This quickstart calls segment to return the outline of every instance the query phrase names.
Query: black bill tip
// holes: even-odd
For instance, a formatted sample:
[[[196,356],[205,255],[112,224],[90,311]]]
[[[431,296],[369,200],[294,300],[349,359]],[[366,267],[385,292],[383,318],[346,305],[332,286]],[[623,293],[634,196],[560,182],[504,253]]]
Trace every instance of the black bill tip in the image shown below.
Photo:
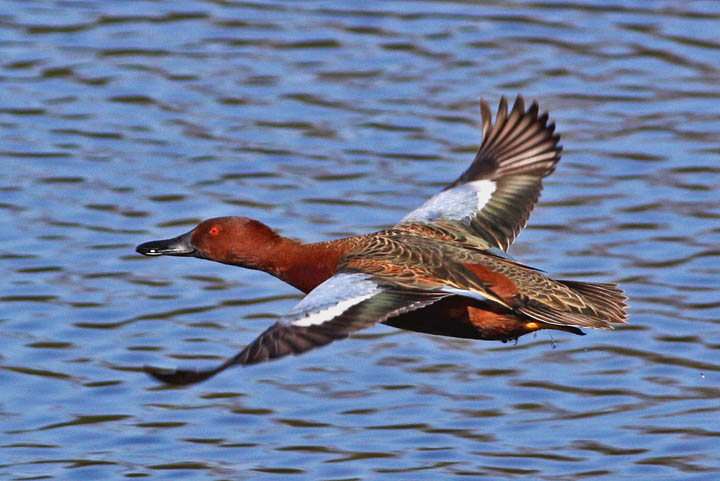
[[[190,241],[190,233],[187,233],[174,238],[161,240],[152,241],[141,244],[136,247],[136,252],[143,255],[150,256],[170,255],[173,256],[190,256],[195,255],[195,250]]]

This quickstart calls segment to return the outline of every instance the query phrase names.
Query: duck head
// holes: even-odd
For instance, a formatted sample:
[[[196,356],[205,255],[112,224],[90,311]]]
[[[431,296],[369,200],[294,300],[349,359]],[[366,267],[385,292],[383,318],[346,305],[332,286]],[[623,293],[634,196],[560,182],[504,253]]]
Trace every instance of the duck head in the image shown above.
[[[264,267],[262,262],[270,250],[276,247],[282,238],[269,227],[256,220],[244,217],[219,217],[204,221],[187,233],[169,239],[157,240],[144,243],[136,247],[136,252],[148,256],[190,256],[228,264],[251,268],[260,269]]]

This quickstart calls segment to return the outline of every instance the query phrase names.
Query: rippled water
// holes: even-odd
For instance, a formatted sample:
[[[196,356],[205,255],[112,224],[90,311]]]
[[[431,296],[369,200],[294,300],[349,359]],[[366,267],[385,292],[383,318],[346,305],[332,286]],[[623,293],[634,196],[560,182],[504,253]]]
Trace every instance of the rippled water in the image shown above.
[[[720,232],[720,43],[717,38],[720,4],[711,1],[463,2],[106,2],[88,0],[80,2],[0,2],[0,256],[6,277],[0,296],[0,476],[4,479],[324,479],[684,479],[715,480],[720,474],[720,300],[717,287]],[[631,325],[582,337],[542,332],[511,344],[438,338],[379,326],[304,356],[232,371],[188,389],[163,388],[141,373],[143,364],[204,367],[236,352],[296,302],[300,293],[267,275],[194,259],[139,257],[133,247],[144,240],[178,235],[206,217],[234,214],[256,217],[292,237],[313,241],[388,227],[464,170],[480,140],[479,97],[495,102],[520,91],[548,110],[563,134],[564,156],[529,224],[510,252],[519,259],[560,277],[621,282],[631,297]]]

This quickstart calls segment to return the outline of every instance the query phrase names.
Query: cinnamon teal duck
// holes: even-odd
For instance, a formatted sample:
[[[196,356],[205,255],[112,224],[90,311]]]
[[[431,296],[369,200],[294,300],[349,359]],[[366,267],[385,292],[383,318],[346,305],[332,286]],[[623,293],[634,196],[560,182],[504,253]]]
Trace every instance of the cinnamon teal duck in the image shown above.
[[[510,113],[505,98],[501,98],[494,124],[487,102],[481,102],[483,141],[472,163],[460,177],[388,229],[364,235],[308,244],[285,238],[257,220],[241,217],[223,217],[206,220],[190,231],[175,238],[144,243],[135,250],[147,256],[190,256],[267,272],[308,294],[295,306],[233,358],[210,370],[165,370],[147,366],[145,371],[163,382],[182,385],[202,381],[234,365],[248,365],[309,351],[381,322],[402,329],[459,338],[508,341],[545,328],[583,334],[580,328],[607,328],[626,322],[626,298],[616,284],[556,280],[503,254],[526,223],[542,189],[542,179],[554,171],[562,149],[553,123],[548,123],[548,113],[539,114],[537,102],[525,109],[523,98],[518,96]]]

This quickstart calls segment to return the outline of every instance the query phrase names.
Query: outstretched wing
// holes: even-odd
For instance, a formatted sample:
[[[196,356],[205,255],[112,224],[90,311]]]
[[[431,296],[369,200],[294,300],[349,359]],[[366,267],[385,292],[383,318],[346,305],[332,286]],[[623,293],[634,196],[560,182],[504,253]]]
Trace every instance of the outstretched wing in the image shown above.
[[[413,292],[379,284],[368,274],[352,272],[335,274],[312,291],[279,321],[269,328],[238,354],[215,368],[203,371],[187,370],[166,370],[145,366],[145,372],[168,384],[185,385],[205,380],[232,366],[254,364],[282,357],[291,354],[299,354],[346,337],[351,333],[400,314],[425,307],[451,294],[440,292]]]
[[[457,180],[404,217],[399,224],[431,224],[437,221],[451,221],[462,225],[474,234],[486,240],[489,246],[506,250],[526,223],[542,189],[542,179],[553,172],[560,157],[559,134],[554,134],[555,124],[548,122],[548,113],[538,115],[538,105],[534,102],[526,112],[522,96],[518,96],[509,115],[506,99],[502,96],[494,124],[487,102],[481,101],[483,140],[480,148],[472,164]]]

